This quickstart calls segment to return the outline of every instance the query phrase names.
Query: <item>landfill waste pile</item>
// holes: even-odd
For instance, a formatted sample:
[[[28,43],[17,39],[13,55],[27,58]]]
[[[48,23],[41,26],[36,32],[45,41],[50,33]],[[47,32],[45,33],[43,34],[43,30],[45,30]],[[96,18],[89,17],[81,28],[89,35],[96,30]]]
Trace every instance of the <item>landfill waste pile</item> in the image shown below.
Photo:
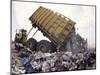
[[[11,52],[12,52],[11,56],[12,54],[11,68],[12,74],[26,74],[37,73],[52,72],[68,71],[81,70],[88,70],[95,69],[96,67],[96,54],[95,49],[84,51],[86,52],[80,53],[74,53],[70,51],[60,51],[51,53],[47,52],[49,53],[44,53],[40,51],[32,51],[28,48],[24,46],[20,43],[12,42],[11,48],[12,48]]]
[[[88,46],[87,39],[85,39],[78,34],[74,31],[74,32],[71,33],[68,38],[65,42],[65,49],[68,51],[70,51],[74,53],[84,52],[88,49],[87,46]]]

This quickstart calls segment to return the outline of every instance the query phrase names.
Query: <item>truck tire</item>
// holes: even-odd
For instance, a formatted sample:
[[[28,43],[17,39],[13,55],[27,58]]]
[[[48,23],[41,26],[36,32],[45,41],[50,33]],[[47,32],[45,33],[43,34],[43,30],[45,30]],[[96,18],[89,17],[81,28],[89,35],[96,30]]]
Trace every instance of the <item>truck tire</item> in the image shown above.
[[[37,41],[35,39],[31,38],[29,39],[28,39],[27,43],[27,47],[31,49],[33,51],[37,50],[36,49]]]
[[[40,40],[42,41],[38,42],[37,47],[38,52],[39,51],[46,52],[51,52],[52,50],[52,46],[50,42],[46,40]]]

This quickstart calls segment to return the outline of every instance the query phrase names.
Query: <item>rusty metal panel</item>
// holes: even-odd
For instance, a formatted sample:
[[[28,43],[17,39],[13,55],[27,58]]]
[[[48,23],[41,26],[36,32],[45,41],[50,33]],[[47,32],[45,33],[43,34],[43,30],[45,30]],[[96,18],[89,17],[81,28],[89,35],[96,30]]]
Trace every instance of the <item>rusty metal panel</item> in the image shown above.
[[[38,27],[43,31],[49,34],[47,34],[48,36],[47,37],[51,39],[58,44],[63,42],[68,35],[71,31],[75,24],[75,22],[61,14],[59,14],[55,12],[52,11],[52,10],[42,7],[38,7],[40,8],[36,10],[35,13],[33,13],[31,21],[32,21],[33,23],[34,19],[37,25],[37,27]]]
[[[58,26],[59,25],[55,23],[51,26],[55,29],[56,31],[56,29]]]
[[[35,17],[39,11],[40,11],[42,7],[40,6],[34,13],[32,16],[32,17],[36,18]]]
[[[55,23],[59,25],[61,22],[58,18],[55,22]]]
[[[42,25],[44,24],[42,24],[47,18],[48,17],[49,17],[51,13],[54,13],[52,11],[48,10],[46,15],[46,12],[45,14],[39,23]]]
[[[57,14],[47,23],[47,26],[46,24],[45,28],[47,31],[54,23],[58,17]]]
[[[59,26],[55,31],[55,34],[59,34],[58,35],[62,32],[63,28]]]
[[[39,20],[43,17],[43,13],[45,16],[45,12],[47,12],[47,9],[42,8],[42,10],[38,15],[36,18],[38,23],[39,23]]]
[[[62,22],[62,23],[59,25],[63,28],[67,27],[67,24]]]
[[[41,6],[38,11],[34,14],[33,13],[32,18],[34,18],[35,22],[37,20],[37,16],[41,13],[42,10],[43,12],[43,8]]]
[[[48,16],[42,24],[42,26],[46,26],[49,21],[56,15],[52,12],[50,15],[51,16]]]
[[[55,29],[51,27],[48,31],[50,31],[48,32],[52,34],[55,30]]]
[[[44,9],[42,13],[40,15],[37,20],[39,23],[40,25],[40,21],[44,18],[42,17],[46,16],[46,14],[50,11],[48,9]]]
[[[63,35],[67,36],[69,32],[68,30],[63,30],[62,33]]]
[[[69,30],[73,29],[72,28],[72,25],[68,23],[67,25],[69,26],[65,27]]]

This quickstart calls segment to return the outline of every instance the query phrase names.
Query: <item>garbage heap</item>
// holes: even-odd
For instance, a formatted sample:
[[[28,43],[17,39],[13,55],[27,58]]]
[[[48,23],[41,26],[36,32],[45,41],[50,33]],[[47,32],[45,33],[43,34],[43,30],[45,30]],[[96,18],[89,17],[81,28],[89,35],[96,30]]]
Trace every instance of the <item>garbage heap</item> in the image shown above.
[[[88,46],[87,39],[85,39],[79,35],[79,34],[74,31],[70,33],[70,34],[64,42],[65,44],[65,49],[68,51],[70,51],[74,53],[84,52],[87,51],[88,47],[86,46]]]
[[[36,52],[37,51],[32,51],[28,48],[27,48],[20,43],[12,42],[12,47],[11,45],[12,51],[11,49],[12,54],[10,55],[12,55],[11,60],[12,58],[11,63],[11,68],[12,74],[26,74],[37,73],[52,72],[68,71],[81,70],[86,70],[95,69],[96,67],[96,54],[95,49],[84,51],[86,52],[80,53],[74,53],[70,51],[65,51],[50,53],[44,53],[40,51]]]

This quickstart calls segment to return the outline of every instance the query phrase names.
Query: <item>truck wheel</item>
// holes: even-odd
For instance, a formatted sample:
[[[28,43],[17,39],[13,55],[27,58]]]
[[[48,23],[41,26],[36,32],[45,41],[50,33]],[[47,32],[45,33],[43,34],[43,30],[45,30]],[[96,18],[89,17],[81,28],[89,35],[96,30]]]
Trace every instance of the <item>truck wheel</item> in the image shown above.
[[[31,38],[29,39],[28,39],[27,43],[27,47],[31,49],[32,51],[36,50],[37,41],[35,39]]]
[[[46,52],[50,52],[52,50],[52,46],[50,42],[46,40],[40,40],[42,41],[38,42],[37,47],[38,52],[39,51]]]

